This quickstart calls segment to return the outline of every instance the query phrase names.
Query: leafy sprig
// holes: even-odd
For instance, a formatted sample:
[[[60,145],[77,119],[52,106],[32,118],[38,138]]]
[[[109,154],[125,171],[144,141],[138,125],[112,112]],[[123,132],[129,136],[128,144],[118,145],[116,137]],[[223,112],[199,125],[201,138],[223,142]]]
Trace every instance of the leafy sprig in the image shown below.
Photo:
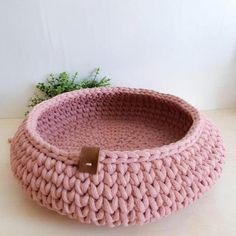
[[[41,102],[51,98],[55,96],[66,92],[87,88],[101,87],[110,86],[110,78],[106,77],[99,78],[100,72],[100,68],[96,68],[94,72],[87,78],[80,80],[78,80],[78,72],[77,72],[73,74],[72,75],[66,72],[64,72],[57,74],[50,74],[44,83],[42,82],[37,84],[36,87],[36,91],[33,96],[30,100],[28,106],[29,109],[26,114],[28,113],[30,109]]]

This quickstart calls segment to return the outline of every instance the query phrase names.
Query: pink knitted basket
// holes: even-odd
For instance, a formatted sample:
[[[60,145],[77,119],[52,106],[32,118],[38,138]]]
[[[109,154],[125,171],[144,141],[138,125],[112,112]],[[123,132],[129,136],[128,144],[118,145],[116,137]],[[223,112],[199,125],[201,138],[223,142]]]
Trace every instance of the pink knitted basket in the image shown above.
[[[220,175],[224,161],[224,149],[221,138],[216,128],[194,108],[184,101],[176,97],[142,89],[118,88],[98,88],[94,89],[87,89],[66,93],[51,99],[36,106],[19,128],[11,144],[11,164],[13,172],[31,198],[43,206],[62,214],[85,223],[114,226],[147,223],[168,215],[188,205],[201,196],[205,191],[209,189]],[[81,150],[83,146],[100,148],[97,170],[95,174],[80,172],[81,158]]]

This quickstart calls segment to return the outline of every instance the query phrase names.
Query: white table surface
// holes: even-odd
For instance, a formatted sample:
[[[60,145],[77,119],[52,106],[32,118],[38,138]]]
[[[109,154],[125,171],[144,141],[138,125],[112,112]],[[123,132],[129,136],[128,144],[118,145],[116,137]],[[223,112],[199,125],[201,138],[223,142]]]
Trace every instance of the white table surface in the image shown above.
[[[0,236],[17,235],[31,235],[35,236],[60,235],[90,235],[88,236],[98,235],[107,236],[124,235],[167,236],[186,236],[205,235],[209,236],[213,235],[226,236],[231,235],[236,236],[236,110],[216,110],[203,112],[216,123],[221,130],[225,143],[227,153],[227,157],[222,176],[215,186],[200,199],[192,205],[172,215],[157,222],[141,226],[118,227],[118,228],[97,227],[92,225],[84,225],[41,207],[24,195],[20,186],[11,173],[9,161],[9,146],[7,139],[12,137],[21,121],[21,119],[0,119]]]

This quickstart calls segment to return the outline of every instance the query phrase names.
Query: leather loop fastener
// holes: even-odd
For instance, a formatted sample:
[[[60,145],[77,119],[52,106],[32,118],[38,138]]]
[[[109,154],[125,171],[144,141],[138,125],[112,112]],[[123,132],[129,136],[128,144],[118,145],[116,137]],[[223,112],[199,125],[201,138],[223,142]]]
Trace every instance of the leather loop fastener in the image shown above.
[[[94,174],[98,173],[97,172],[99,158],[99,154],[100,148],[98,147],[82,147],[79,158],[79,172]]]

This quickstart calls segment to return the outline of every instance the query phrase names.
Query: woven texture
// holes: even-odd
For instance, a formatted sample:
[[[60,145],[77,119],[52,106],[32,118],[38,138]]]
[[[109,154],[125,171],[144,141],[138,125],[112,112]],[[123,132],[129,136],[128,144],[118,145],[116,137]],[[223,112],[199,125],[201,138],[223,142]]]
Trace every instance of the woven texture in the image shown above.
[[[213,185],[221,173],[224,160],[224,148],[217,128],[194,108],[181,99],[170,95],[161,94],[150,90],[122,88],[101,88],[97,89],[86,89],[63,94],[40,104],[35,107],[20,126],[11,143],[11,166],[15,175],[22,185],[27,194],[41,205],[62,214],[85,223],[114,226],[147,223],[159,219],[188,205],[198,198]],[[95,146],[100,147],[99,161],[97,174],[79,173],[78,168],[80,151],[83,146]]]

